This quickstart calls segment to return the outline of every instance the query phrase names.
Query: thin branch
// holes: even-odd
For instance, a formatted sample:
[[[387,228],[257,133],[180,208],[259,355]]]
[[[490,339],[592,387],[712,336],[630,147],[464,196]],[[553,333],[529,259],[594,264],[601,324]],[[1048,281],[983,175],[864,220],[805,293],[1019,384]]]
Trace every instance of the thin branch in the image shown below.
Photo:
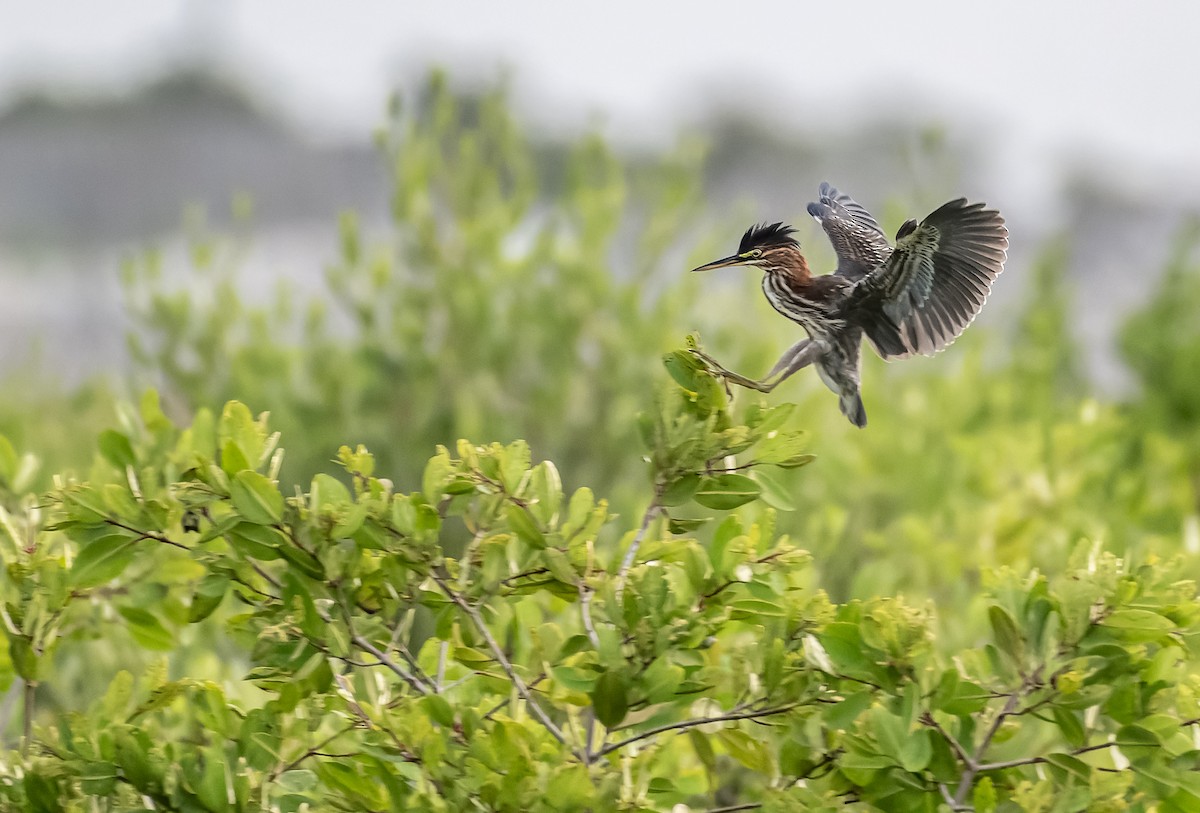
[[[743,720],[753,720],[785,713],[795,708],[797,704],[790,704],[785,706],[756,711],[749,711],[702,718],[697,718],[675,723],[661,725],[609,745],[597,752],[596,757],[602,757],[636,742],[670,731],[683,730],[707,724]]]
[[[939,782],[937,786],[944,800],[953,812],[957,813],[966,809],[966,808],[955,801],[949,790],[947,785],[945,783]]]
[[[621,602],[626,574],[631,567],[652,521],[657,515],[661,509],[659,502],[660,494],[656,491],[655,495],[644,513],[640,526],[623,560],[616,577],[615,596],[617,604]]]
[[[952,809],[957,811],[962,809],[967,795],[972,788],[975,777],[979,771],[982,758],[1006,718],[1012,715],[1020,701],[1021,690],[1017,689],[1010,694],[1005,704],[985,733],[960,779],[959,785],[954,795]]]
[[[138,535],[138,541],[145,540],[151,540],[155,541],[184,550],[192,550],[188,546],[173,540],[160,533],[150,532],[144,531],[128,525],[116,520],[110,518],[105,520],[106,524],[123,529]]]
[[[335,739],[354,730],[355,726],[351,725],[343,729],[332,734],[318,744],[312,747],[295,759],[279,767],[271,773],[270,777],[272,781],[282,774],[294,769],[310,757],[320,755],[321,750],[327,745]]]
[[[1000,770],[1037,764],[1047,763],[1051,755],[1047,755],[990,763],[977,765],[979,772],[986,771]],[[1070,756],[1076,756],[1091,752],[1103,750],[1114,747],[1136,747],[1136,743],[1105,742],[1081,747],[1065,753]]]
[[[36,695],[37,682],[26,680],[24,686],[24,704],[23,733],[20,752],[23,759],[27,757],[32,740],[32,729]]]
[[[414,689],[423,694],[429,694],[433,692],[433,687],[428,685],[421,679],[406,670],[390,658],[368,640],[352,630],[352,641],[359,647],[374,656],[383,665],[406,682]]]
[[[256,573],[270,584],[277,589],[281,588],[280,582],[276,579],[256,562],[251,560],[250,563]],[[251,588],[263,595],[268,597],[275,598],[269,594],[259,591],[255,588]]]
[[[444,684],[446,663],[449,646],[449,641],[442,641],[439,646],[439,650],[434,687],[436,693],[440,693],[444,691]]]
[[[967,752],[958,740],[941,726],[934,718],[931,713],[927,712],[922,717],[920,721],[925,725],[931,727],[939,733],[967,768],[972,769],[979,770],[979,766]]]
[[[578,583],[578,589],[580,597],[580,611],[582,623],[589,639],[595,649],[600,650],[600,641],[591,617],[590,606],[593,595],[591,588],[586,585],[582,578]]]
[[[448,585],[442,576],[431,572],[431,576],[443,591],[471,620],[476,629],[484,639],[496,660],[508,676],[519,695],[525,701],[531,712],[553,737],[563,745],[570,748],[562,731],[536,701],[525,683],[516,672],[512,664],[487,626],[478,609]],[[583,754],[575,753],[582,763],[586,761]]]
[[[762,803],[744,803],[728,806],[710,809],[704,813],[735,813],[735,811],[742,811],[758,809],[762,807]]]

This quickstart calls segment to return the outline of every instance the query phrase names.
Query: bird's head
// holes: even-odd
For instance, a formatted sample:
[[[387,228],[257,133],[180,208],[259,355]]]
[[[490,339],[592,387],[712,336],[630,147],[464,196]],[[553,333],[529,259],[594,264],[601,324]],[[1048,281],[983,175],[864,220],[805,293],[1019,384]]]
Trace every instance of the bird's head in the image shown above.
[[[767,271],[781,271],[797,277],[805,277],[809,273],[806,261],[801,253],[799,243],[792,235],[795,229],[777,221],[777,223],[751,226],[743,236],[736,254],[694,268],[693,272],[704,271],[733,266],[752,266]]]

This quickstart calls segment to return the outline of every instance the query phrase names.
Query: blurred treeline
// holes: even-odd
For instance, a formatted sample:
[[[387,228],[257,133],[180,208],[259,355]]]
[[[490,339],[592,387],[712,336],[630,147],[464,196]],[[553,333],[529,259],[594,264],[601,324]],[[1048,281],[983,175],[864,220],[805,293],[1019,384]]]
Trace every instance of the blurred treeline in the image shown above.
[[[707,152],[691,141],[662,157],[625,159],[599,136],[587,136],[550,160],[519,127],[499,90],[463,100],[435,76],[418,97],[394,103],[377,140],[391,179],[391,218],[385,229],[366,228],[349,212],[339,222],[340,241],[317,289],[284,282],[268,297],[248,295],[239,277],[252,223],[224,232],[191,223],[186,261],[150,251],[127,262],[122,273],[134,371],[117,383],[99,377],[65,393],[26,375],[11,377],[0,399],[0,428],[16,449],[0,449],[0,473],[16,491],[61,471],[87,472],[97,431],[136,412],[111,406],[153,386],[178,418],[235,398],[266,412],[285,436],[284,481],[305,482],[317,471],[330,471],[339,445],[365,443],[400,490],[414,487],[435,445],[526,438],[537,457],[555,460],[568,489],[587,484],[632,518],[648,500],[647,474],[634,417],[655,399],[662,355],[698,329],[708,349],[734,369],[760,375],[799,331],[771,311],[750,272],[688,277],[686,268],[727,252],[746,225],[744,212],[705,205]],[[976,325],[942,357],[887,365],[868,355],[863,393],[871,423],[864,432],[848,425],[815,375],[799,375],[767,399],[796,401],[819,462],[779,478],[780,528],[814,554],[820,581],[835,599],[894,594],[933,599],[948,617],[971,618],[981,568],[1000,565],[1058,571],[1081,540],[1119,552],[1197,553],[1200,541],[1200,231],[1180,233],[1158,295],[1120,331],[1119,349],[1138,385],[1121,401],[1095,396],[1074,336],[1065,244],[1055,240],[1022,255],[1037,257],[1031,268],[1010,268],[1000,287],[1022,274],[1031,279],[1011,329]],[[877,212],[889,231],[924,204],[898,194]],[[809,224],[802,236],[816,267],[830,267],[828,246]],[[955,192],[952,165],[922,191]],[[18,460],[26,452],[42,459],[37,472]],[[1149,268],[1129,270],[1151,280],[1160,275]],[[760,396],[738,392],[743,407]]]

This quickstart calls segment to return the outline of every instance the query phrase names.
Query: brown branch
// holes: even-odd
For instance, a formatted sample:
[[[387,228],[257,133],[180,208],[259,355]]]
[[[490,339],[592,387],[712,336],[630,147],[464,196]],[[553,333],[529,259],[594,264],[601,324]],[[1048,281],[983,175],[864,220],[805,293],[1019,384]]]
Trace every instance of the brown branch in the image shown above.
[[[431,576],[447,597],[451,599],[470,619],[477,630],[484,639],[496,660],[505,672],[520,696],[525,701],[533,715],[560,744],[570,748],[562,731],[536,701],[529,688],[516,672],[512,664],[487,626],[478,609],[448,585],[443,577],[432,571]],[[586,763],[585,755],[575,752],[580,761]]]
[[[37,682],[26,679],[24,685],[24,702],[23,733],[20,751],[22,758],[28,757],[29,750],[32,740],[32,730],[36,696]]]
[[[280,775],[294,769],[310,757],[321,755],[321,750],[327,745],[335,739],[354,730],[355,726],[354,724],[332,734],[318,744],[312,747],[295,759],[279,767],[270,774],[270,778],[273,782]]]
[[[616,576],[615,594],[616,602],[619,606],[622,597],[625,579],[627,572],[632,566],[637,553],[652,521],[662,508],[659,504],[660,494],[657,488],[655,494],[644,514],[640,526],[623,560]]]
[[[126,530],[137,535],[138,537],[137,541],[150,540],[185,550],[192,550],[188,546],[173,540],[160,533],[144,531],[107,517],[105,520],[106,524]]]
[[[967,794],[973,785],[975,777],[979,771],[982,758],[1006,718],[1012,715],[1020,701],[1021,690],[1017,689],[1010,694],[1005,704],[985,733],[960,779],[960,783],[953,797],[952,810],[962,810]]]
[[[923,724],[932,728],[939,733],[966,767],[978,770],[979,766],[967,752],[958,740],[941,726],[932,715],[930,712],[926,712],[920,719]]]
[[[361,635],[351,630],[353,642],[362,649],[374,656],[380,663],[406,682],[414,689],[422,694],[429,694],[434,692],[434,688],[416,675],[407,671]]]
[[[1048,762],[1050,756],[1055,754],[1017,759],[999,762],[981,764],[977,766],[980,772],[985,771],[999,770],[1036,764],[1043,764]],[[1105,742],[1081,747],[1068,752],[1064,755],[1075,756],[1096,751],[1104,750],[1113,747],[1137,747],[1136,743]]]
[[[795,708],[797,704],[790,704],[785,706],[756,711],[750,711],[726,714],[713,717],[699,718],[658,726],[646,731],[609,745],[597,752],[596,757],[602,757],[636,742],[670,731],[683,730],[707,724],[743,720],[754,720],[785,713]]]
[[[587,586],[581,578],[578,584],[578,589],[580,597],[580,611],[582,623],[589,639],[595,649],[600,650],[600,641],[591,617],[590,606],[593,595],[591,588]]]

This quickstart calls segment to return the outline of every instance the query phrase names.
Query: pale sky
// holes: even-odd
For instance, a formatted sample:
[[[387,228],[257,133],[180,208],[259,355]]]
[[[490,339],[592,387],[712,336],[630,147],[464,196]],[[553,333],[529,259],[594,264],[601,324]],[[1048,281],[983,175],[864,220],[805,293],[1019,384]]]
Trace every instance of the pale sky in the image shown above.
[[[218,54],[273,104],[326,135],[365,134],[379,121],[385,97],[398,76],[412,77],[429,61],[440,61],[462,74],[488,78],[508,67],[519,108],[526,117],[555,128],[599,123],[617,139],[667,139],[714,100],[735,98],[764,115],[814,126],[859,120],[877,106],[919,106],[920,111],[986,126],[1005,151],[1003,165],[1035,184],[1042,168],[1080,156],[1119,161],[1132,173],[1200,185],[1200,60],[1195,56],[1200,4],[1166,0],[1126,4],[1032,0],[987,4],[956,0],[803,3],[778,0],[659,2],[620,0],[587,3],[543,0],[402,2],[309,0],[53,0],[9,5],[0,21],[0,99],[22,83],[60,80],[117,85],[150,74],[164,62],[196,48]]]

